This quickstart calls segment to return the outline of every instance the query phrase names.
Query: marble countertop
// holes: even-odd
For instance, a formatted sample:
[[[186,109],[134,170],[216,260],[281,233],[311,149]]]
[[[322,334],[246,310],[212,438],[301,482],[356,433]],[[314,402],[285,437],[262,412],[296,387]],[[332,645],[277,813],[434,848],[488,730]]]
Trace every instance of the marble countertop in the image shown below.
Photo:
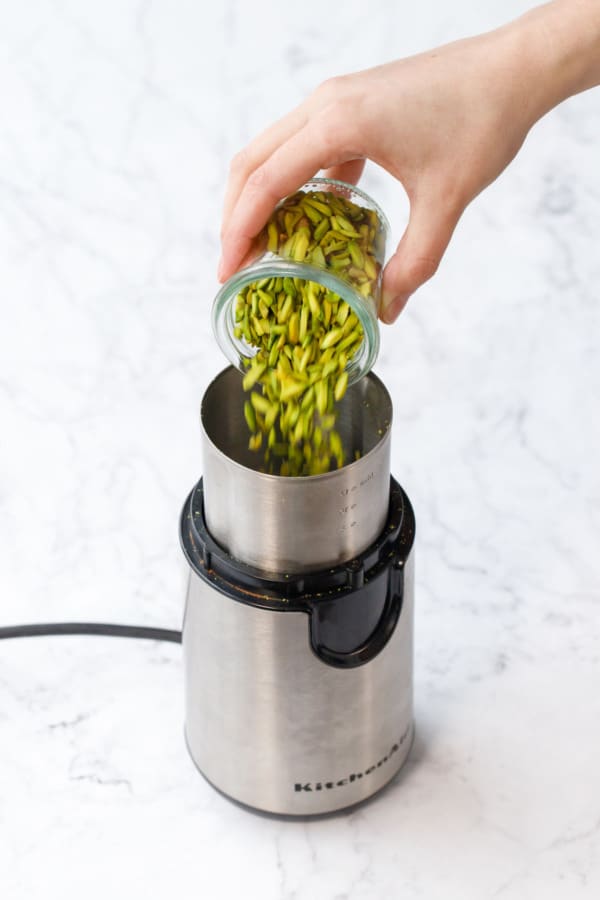
[[[351,813],[311,822],[288,822],[252,815],[219,796],[197,773],[184,747],[181,651],[176,645],[81,637],[4,641],[0,646],[0,892],[5,900],[137,898],[303,900],[422,898],[429,900],[575,900],[600,896],[600,306],[600,91],[573,98],[537,125],[511,169],[468,209],[436,278],[415,297],[395,327],[385,329],[377,370],[395,398],[392,469],[414,502],[418,523],[416,601],[416,740],[409,762],[385,793]],[[215,292],[219,213],[228,160],[241,145],[325,78],[495,26],[529,6],[519,0],[399,3],[292,4],[148,0],[79,5],[75,0],[33,0],[0,8],[0,548],[0,624],[76,619],[180,627],[186,571],[178,544],[177,521],[183,499],[201,473],[198,407],[204,388],[224,363],[210,331],[209,308]],[[388,212],[398,240],[407,214],[403,191],[372,166],[363,183]]]

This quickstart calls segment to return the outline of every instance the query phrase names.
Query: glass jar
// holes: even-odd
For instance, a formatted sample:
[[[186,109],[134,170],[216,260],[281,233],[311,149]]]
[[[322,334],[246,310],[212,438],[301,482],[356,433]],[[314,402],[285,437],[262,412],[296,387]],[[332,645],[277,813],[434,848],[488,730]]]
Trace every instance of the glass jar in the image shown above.
[[[227,280],[215,297],[212,314],[214,332],[219,345],[230,362],[244,373],[247,369],[247,362],[258,350],[245,340],[236,321],[236,298],[248,285],[274,278],[288,278],[314,282],[345,300],[359,320],[363,333],[362,342],[347,364],[348,383],[352,384],[370,371],[377,357],[379,349],[378,310],[386,243],[389,233],[389,222],[379,206],[365,193],[353,185],[325,178],[314,178],[280,203],[257,241],[255,259]],[[299,221],[295,211],[301,202],[307,217],[302,240],[294,230]],[[330,206],[332,196],[340,198],[344,209],[350,211],[354,219],[347,215],[340,220]],[[306,244],[313,248],[307,252]]]

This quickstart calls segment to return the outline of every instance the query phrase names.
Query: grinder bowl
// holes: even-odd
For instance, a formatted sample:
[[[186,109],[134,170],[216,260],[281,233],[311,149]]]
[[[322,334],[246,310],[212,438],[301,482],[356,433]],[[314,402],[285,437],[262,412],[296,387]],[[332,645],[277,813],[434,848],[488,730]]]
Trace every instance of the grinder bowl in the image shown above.
[[[378,536],[385,524],[389,509],[391,398],[383,384],[372,372],[349,388],[338,408],[337,428],[348,459],[353,460],[358,450],[360,458],[336,470],[320,475],[297,477],[271,475],[260,471],[262,455],[248,450],[248,430],[243,413],[244,394],[240,372],[229,366],[215,378],[205,392],[201,408],[204,472],[204,513],[211,536],[234,557],[245,563],[271,573],[298,573],[318,570],[345,562],[361,554]]]

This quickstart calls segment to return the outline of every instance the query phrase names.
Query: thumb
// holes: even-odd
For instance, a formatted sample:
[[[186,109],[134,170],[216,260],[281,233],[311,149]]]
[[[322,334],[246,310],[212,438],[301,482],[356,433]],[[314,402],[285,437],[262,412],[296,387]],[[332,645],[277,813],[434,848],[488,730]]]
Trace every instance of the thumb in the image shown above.
[[[383,275],[382,296],[380,315],[383,322],[390,324],[396,320],[412,293],[435,274],[462,211],[456,211],[445,208],[439,193],[413,199],[411,206],[409,222],[395,253],[386,265]]]

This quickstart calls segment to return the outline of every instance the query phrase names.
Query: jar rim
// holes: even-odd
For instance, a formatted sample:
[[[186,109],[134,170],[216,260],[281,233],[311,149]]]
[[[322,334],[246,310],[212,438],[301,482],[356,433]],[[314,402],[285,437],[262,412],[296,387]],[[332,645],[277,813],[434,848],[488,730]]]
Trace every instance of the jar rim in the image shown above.
[[[233,310],[233,300],[241,290],[249,284],[267,277],[282,277],[299,278],[321,284],[339,296],[348,303],[359,319],[364,335],[362,343],[347,365],[349,384],[354,383],[371,369],[378,355],[380,343],[379,329],[373,303],[361,295],[348,283],[330,271],[302,262],[297,262],[273,255],[272,258],[253,263],[237,272],[221,287],[214,300],[212,312],[213,331],[220,347],[229,361],[241,371],[246,372],[241,360],[250,358],[255,354],[245,351],[246,344],[233,336],[234,321],[228,321],[228,316]]]

